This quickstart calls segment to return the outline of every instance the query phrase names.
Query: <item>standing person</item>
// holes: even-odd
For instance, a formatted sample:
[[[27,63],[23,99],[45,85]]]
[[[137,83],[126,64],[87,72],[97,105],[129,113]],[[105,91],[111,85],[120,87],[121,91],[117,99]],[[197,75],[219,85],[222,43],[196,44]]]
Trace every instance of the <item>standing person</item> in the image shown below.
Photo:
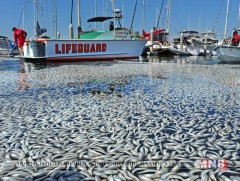
[[[114,25],[113,21],[111,21],[109,27],[109,31],[113,31],[114,29]]]
[[[238,45],[240,41],[240,36],[239,36],[237,31],[236,30],[233,34],[232,44],[235,46],[239,46]]]
[[[19,29],[18,29],[15,27],[13,27],[12,30],[14,33],[14,41],[16,45],[17,45],[20,52],[20,56],[23,56],[23,45],[24,45],[27,34],[28,33],[23,30]]]

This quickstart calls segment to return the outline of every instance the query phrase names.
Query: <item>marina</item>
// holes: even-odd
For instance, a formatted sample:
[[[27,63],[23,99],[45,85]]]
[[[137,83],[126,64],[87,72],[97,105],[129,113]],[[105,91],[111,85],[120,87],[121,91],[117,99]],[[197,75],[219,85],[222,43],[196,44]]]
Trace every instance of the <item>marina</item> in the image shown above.
[[[1,13],[4,18],[0,19],[2,25],[0,41],[0,181],[240,181],[240,43],[240,4],[237,12],[237,6],[240,2],[225,0],[198,1],[186,0],[182,1],[166,0],[96,0],[92,1],[38,0],[2,0]],[[11,8],[14,15],[5,13]]]
[[[1,180],[23,180],[27,181],[35,180],[141,180],[240,180],[240,173],[239,110],[239,88],[240,82],[239,65],[223,64],[215,57],[205,57],[193,56],[187,57],[148,57],[131,61],[91,62],[32,63],[19,60],[13,60],[5,59],[0,61],[0,126],[1,130],[0,135],[0,170]]]

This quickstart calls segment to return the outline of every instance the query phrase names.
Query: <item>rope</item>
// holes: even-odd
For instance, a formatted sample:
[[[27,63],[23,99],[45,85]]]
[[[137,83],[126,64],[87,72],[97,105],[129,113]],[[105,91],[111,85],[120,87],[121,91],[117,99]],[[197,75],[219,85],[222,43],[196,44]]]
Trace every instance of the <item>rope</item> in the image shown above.
[[[157,28],[158,30],[160,18],[163,6],[164,0],[162,0],[161,8],[160,11],[157,23]]]
[[[220,13],[222,9],[224,0],[222,0],[221,6],[219,11],[214,25],[212,33],[213,31],[214,33],[216,25],[218,21]]]
[[[130,28],[131,34],[132,32],[132,28],[134,20],[136,9],[138,1],[139,0],[136,0],[134,11],[131,24]]]
[[[18,25],[18,29],[20,27],[20,23],[22,19],[23,13],[24,8],[22,8],[22,10],[20,18]]]

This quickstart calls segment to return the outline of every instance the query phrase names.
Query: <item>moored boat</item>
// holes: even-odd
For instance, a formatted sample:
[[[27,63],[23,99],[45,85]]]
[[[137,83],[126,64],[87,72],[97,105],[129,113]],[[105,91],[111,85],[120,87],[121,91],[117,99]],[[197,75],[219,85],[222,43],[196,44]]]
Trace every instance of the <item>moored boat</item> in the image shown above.
[[[218,59],[222,61],[222,62],[231,63],[240,63],[240,47],[223,45],[221,45],[217,47],[216,50],[218,57]]]
[[[185,55],[195,55],[195,56],[199,55],[200,51],[198,47],[194,46],[190,40],[194,37],[199,37],[199,33],[196,31],[184,31],[180,32],[180,37],[174,38],[174,41],[167,47],[166,48],[167,51],[171,52],[171,54],[187,56]]]
[[[194,37],[192,38],[191,39],[191,43],[196,46],[199,47],[200,51],[200,54],[205,55],[207,54],[216,55],[216,52],[213,50],[217,47],[218,43],[218,40],[216,38],[216,33],[214,32],[203,32],[205,33],[201,33],[199,38]]]
[[[237,36],[236,35],[240,30],[235,30],[233,33],[233,37],[227,38],[225,38],[222,42],[222,44],[218,46],[215,50],[217,53],[218,59],[222,61],[222,62],[231,63],[240,63],[240,43],[239,45],[240,39],[235,37]]]
[[[215,49],[217,53],[218,59],[225,63],[240,63],[240,37],[238,34],[240,33],[240,29],[235,29],[232,34],[232,36],[227,38],[227,32],[228,16],[229,6],[230,0],[228,0],[227,3],[226,20],[224,32],[224,38],[221,42],[219,46]]]
[[[121,27],[116,28],[115,26],[113,30],[103,31],[91,31],[87,33],[82,34],[78,39],[54,39],[44,38],[28,41],[24,44],[24,56],[18,58],[27,60],[42,59],[52,61],[58,61],[65,60],[63,61],[72,60],[94,60],[125,59],[133,59],[138,58],[141,54],[144,47],[148,40],[144,40],[131,38],[129,30],[120,26]],[[103,22],[114,18],[116,17],[96,17],[88,20],[88,22]]]
[[[18,50],[17,46],[14,46],[13,42],[9,40],[6,36],[0,36],[0,55],[3,56],[13,56],[19,54],[19,50]]]

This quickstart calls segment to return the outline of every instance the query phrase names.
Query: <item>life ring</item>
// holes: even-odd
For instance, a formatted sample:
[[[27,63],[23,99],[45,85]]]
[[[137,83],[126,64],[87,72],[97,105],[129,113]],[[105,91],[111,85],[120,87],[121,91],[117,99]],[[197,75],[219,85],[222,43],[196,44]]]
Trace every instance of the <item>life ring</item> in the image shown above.
[[[164,41],[163,46],[169,46],[169,45],[166,41],[165,43]]]

